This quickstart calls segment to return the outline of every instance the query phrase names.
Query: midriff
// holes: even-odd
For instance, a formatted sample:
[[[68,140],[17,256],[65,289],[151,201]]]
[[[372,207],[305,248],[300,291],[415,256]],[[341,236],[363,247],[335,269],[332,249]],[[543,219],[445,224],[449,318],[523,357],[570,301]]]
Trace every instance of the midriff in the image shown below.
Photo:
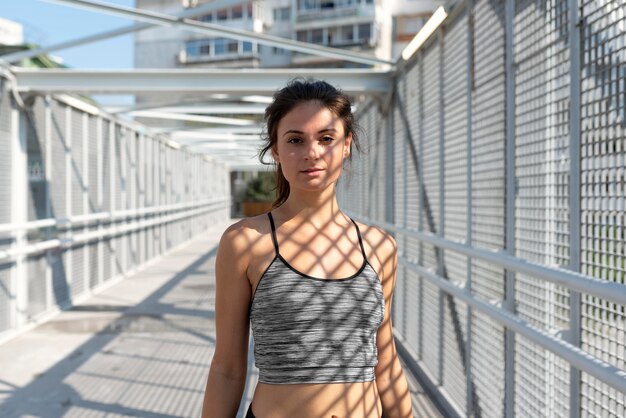
[[[252,403],[252,410],[257,418],[330,418],[334,416],[338,418],[380,418],[382,414],[382,408],[375,381],[368,382],[320,384],[272,384],[258,383],[255,390]]]

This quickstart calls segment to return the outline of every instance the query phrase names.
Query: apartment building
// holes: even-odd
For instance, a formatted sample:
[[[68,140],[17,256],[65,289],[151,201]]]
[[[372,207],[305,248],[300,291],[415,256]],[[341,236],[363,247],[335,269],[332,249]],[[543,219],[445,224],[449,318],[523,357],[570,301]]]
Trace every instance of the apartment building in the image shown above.
[[[248,1],[226,0],[136,0],[136,7],[162,13],[175,14],[210,3],[216,5],[212,10],[195,17],[199,21],[213,23],[232,28],[267,34],[300,41],[361,52],[385,59],[394,59],[428,19],[437,6],[444,2],[435,0],[258,0]],[[307,67],[354,67],[362,64],[286,50],[280,47],[261,45],[253,41],[234,40],[226,37],[213,36],[181,30],[171,27],[158,27],[154,29],[138,32],[135,37],[135,67],[140,68],[230,67],[236,68]]]

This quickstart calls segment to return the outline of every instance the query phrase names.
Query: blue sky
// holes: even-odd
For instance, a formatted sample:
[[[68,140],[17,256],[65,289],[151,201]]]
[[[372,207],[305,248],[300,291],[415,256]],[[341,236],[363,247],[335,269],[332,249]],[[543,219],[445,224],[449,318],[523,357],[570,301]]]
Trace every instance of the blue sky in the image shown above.
[[[132,24],[132,20],[88,10],[71,7],[58,3],[39,0],[0,0],[0,17],[21,23],[24,27],[24,38],[26,42],[42,45],[50,45]],[[77,68],[100,68],[104,69],[127,68],[133,68],[133,38],[131,34],[74,48],[57,51],[51,54],[62,58],[66,65]],[[134,0],[103,0],[108,3],[130,7],[134,7]]]

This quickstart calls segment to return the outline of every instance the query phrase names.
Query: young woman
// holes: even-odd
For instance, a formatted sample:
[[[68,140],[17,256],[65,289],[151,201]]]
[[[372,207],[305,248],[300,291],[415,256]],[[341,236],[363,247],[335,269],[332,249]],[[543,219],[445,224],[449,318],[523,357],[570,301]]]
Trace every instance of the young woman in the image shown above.
[[[235,418],[245,385],[250,324],[253,332],[255,363],[259,370],[259,380],[247,412],[247,418],[412,418],[411,396],[395,350],[390,313],[397,265],[396,244],[392,237],[380,229],[357,223],[340,211],[336,198],[336,186],[345,160],[349,159],[353,144],[360,150],[349,98],[326,82],[294,80],[274,95],[274,101],[266,108],[267,139],[260,158],[270,150],[276,165],[278,199],[269,213],[241,220],[229,227],[222,235],[216,257],[216,346],[209,373],[203,407],[203,418]]]

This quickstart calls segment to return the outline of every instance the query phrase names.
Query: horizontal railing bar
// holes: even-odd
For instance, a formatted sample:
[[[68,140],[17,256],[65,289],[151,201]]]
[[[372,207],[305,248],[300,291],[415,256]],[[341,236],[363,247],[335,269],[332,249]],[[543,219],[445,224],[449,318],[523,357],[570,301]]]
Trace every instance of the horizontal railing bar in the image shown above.
[[[9,262],[19,256],[27,256],[51,249],[58,248],[65,248],[88,241],[105,238],[147,228],[156,225],[162,224],[197,215],[206,212],[228,207],[231,203],[225,203],[223,199],[219,199],[210,204],[205,207],[181,213],[173,214],[152,219],[138,221],[121,226],[117,225],[94,231],[78,234],[70,238],[60,238],[29,244],[20,248],[16,248],[4,251],[0,251],[0,264]]]
[[[229,202],[231,198],[223,198],[221,199],[207,200],[189,203],[180,203],[168,205],[154,206],[142,208],[124,210],[113,212],[100,212],[89,214],[72,216],[68,218],[52,218],[33,221],[21,224],[0,224],[0,233],[35,230],[44,227],[59,226],[70,227],[79,225],[84,226],[104,220],[115,220],[171,211],[176,210],[180,210],[223,202]]]
[[[364,223],[381,227],[386,230],[400,233],[441,248],[453,250],[471,257],[481,259],[510,270],[546,280],[579,292],[592,295],[626,306],[626,285],[599,279],[576,272],[555,267],[548,267],[530,262],[510,255],[502,251],[495,251],[480,249],[437,236],[430,233],[418,231],[412,228],[407,228],[359,216],[355,214],[354,218],[360,220]]]
[[[626,394],[626,372],[559,338],[555,337],[536,327],[507,311],[475,297],[464,288],[457,286],[452,282],[444,279],[421,266],[407,260],[403,257],[399,257],[398,262],[426,279],[444,291],[463,301],[472,307],[486,314],[506,327],[559,356],[567,361],[572,365],[621,391]]]

